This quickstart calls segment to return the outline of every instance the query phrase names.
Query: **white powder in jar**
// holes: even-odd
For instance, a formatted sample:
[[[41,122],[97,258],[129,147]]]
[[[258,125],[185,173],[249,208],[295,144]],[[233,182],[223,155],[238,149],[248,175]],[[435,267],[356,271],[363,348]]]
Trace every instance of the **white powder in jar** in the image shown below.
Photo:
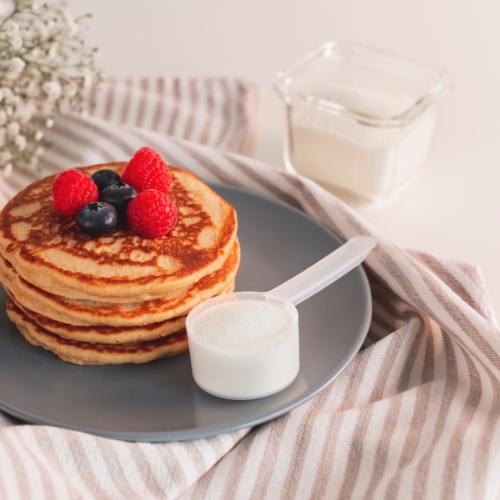
[[[370,126],[340,115],[333,114],[308,106],[294,106],[289,114],[290,141],[288,154],[294,168],[313,179],[331,186],[336,186],[373,200],[381,199],[393,192],[395,188],[410,177],[427,156],[434,128],[438,105],[435,103],[407,124],[398,126]],[[374,92],[361,88],[353,87],[331,90],[332,94],[320,95],[364,115],[382,118],[390,117],[411,108],[411,98],[403,94]]]
[[[282,305],[277,303],[258,300],[239,300],[217,304],[207,309],[194,318],[191,325],[192,332],[209,341],[219,345],[230,346],[247,346],[270,340],[281,335],[293,326],[294,319],[291,313]]]

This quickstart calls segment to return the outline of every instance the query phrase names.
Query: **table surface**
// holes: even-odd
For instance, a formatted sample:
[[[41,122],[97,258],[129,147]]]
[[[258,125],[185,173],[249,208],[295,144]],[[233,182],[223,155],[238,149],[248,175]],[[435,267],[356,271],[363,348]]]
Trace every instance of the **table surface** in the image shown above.
[[[89,44],[100,47],[101,55],[100,66],[106,75],[238,76],[263,84],[266,90],[263,97],[256,158],[274,165],[283,166],[282,151],[284,116],[282,104],[271,89],[275,71],[287,67],[314,47],[331,40],[351,40],[368,44],[443,66],[453,75],[454,88],[441,108],[429,157],[412,181],[387,200],[380,202],[365,202],[342,193],[336,193],[362,216],[401,246],[438,254],[451,259],[476,263],[481,266],[496,315],[500,318],[500,171],[498,150],[500,126],[500,31],[498,27],[500,4],[490,0],[474,2],[450,2],[446,0],[390,0],[345,2],[326,0],[312,0],[305,2],[278,0],[249,0],[242,2],[223,0],[176,2],[153,0],[146,2],[123,2],[119,0],[70,0],[69,6],[74,15],[90,12],[94,15],[87,36]]]

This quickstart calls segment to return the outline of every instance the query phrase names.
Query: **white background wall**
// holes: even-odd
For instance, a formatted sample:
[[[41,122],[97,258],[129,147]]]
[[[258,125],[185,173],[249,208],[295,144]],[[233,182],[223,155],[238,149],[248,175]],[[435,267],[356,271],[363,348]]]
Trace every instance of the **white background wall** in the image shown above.
[[[313,48],[329,40],[354,40],[422,59],[446,67],[452,74],[455,85],[452,93],[443,106],[430,156],[415,180],[386,202],[371,204],[343,196],[346,201],[397,243],[452,258],[480,263],[499,317],[500,310],[500,2],[491,0],[245,0],[69,0],[69,7],[74,14],[90,12],[94,14],[88,34],[89,43],[100,47],[102,54],[100,65],[106,75],[138,75],[237,76],[254,80],[270,87],[276,71],[289,65]],[[270,90],[264,98],[261,129],[257,158],[281,166],[282,108]]]

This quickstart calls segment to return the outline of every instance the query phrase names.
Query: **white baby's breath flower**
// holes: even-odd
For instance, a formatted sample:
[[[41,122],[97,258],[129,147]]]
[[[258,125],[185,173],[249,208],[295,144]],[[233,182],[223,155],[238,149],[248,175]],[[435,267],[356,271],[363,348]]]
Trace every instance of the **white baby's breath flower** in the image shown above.
[[[95,67],[95,60],[98,55],[97,50],[87,47],[81,33],[80,18],[75,20],[64,8],[64,4],[40,3],[47,0],[0,0],[0,79],[3,85],[0,91],[0,176],[11,174],[14,165],[30,169],[35,168],[44,150],[42,146],[44,135],[43,127],[33,128],[27,125],[33,119],[40,120],[50,129],[54,124],[54,115],[59,112],[59,104],[65,103],[83,116],[88,115],[84,89],[88,89],[101,80]]]
[[[46,82],[43,86],[43,90],[49,98],[50,99],[54,99],[54,100],[60,97],[62,92],[62,90],[60,84],[56,81],[49,81],[51,82]]]
[[[18,50],[23,46],[23,40],[21,36],[15,36],[10,39],[10,43],[12,48],[17,51]]]
[[[14,72],[19,72],[23,70],[25,68],[26,64],[24,60],[19,57],[15,57],[9,60],[9,70],[13,71]]]
[[[56,44],[53,44],[50,48],[47,55],[49,58],[50,59],[55,59],[57,56],[58,52],[58,48]]]
[[[12,22],[7,23],[6,28],[5,26],[5,31],[8,37],[13,36],[14,36],[18,34],[19,32],[19,24],[15,23],[17,22]]]
[[[8,88],[10,87],[3,87],[0,89],[3,93],[3,98],[4,102],[9,103],[10,103],[14,102],[15,98],[14,93]]]
[[[6,87],[4,87],[0,89],[3,95],[3,99],[8,103],[13,101],[14,97],[14,95],[10,88]]]
[[[38,82],[34,80],[30,80],[28,84],[25,89],[26,94],[29,96],[37,96],[39,93],[39,86]]]
[[[43,24],[39,26],[38,25],[37,30],[38,38],[43,41],[47,39],[49,36],[49,31],[47,27]]]
[[[24,135],[19,135],[15,138],[14,142],[17,147],[19,151],[23,151],[25,148],[27,143],[26,138]]]
[[[1,175],[4,177],[10,177],[13,171],[13,167],[12,163],[7,163],[1,171]]]
[[[41,58],[43,56],[43,52],[40,48],[36,47],[38,48],[34,48],[31,52],[32,58],[36,60]]]
[[[20,125],[16,122],[12,122],[8,124],[6,128],[8,134],[12,136],[16,136],[19,133],[20,129]]]
[[[14,115],[21,123],[26,123],[31,119],[32,115],[32,114],[27,108],[23,107],[18,107]]]
[[[78,29],[78,28],[77,24],[72,21],[69,21],[65,29],[65,33],[70,37],[72,37],[77,33]]]
[[[24,40],[31,40],[35,38],[36,38],[36,32],[34,31],[29,27],[25,27],[22,32],[21,35]]]
[[[89,113],[87,109],[81,109],[79,112],[80,116],[85,118],[89,116]]]

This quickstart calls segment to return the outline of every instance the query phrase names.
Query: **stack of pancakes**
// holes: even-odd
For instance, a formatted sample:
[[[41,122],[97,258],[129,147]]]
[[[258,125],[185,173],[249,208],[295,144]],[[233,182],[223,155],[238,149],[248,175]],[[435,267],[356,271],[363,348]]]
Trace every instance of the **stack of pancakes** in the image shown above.
[[[72,218],[59,215],[54,211],[51,190],[55,176],[49,176],[30,185],[7,204],[0,215],[0,280],[7,292],[7,314],[28,341],[52,351],[65,361],[80,364],[101,364],[140,363],[185,351],[188,347],[185,329],[185,318],[189,311],[201,302],[216,295],[232,292],[240,258],[235,209],[194,176],[181,169],[171,167],[173,181],[169,193],[179,212],[178,223],[170,233],[160,238],[146,239],[124,227],[105,237],[94,238],[80,232]],[[114,163],[82,168],[83,172],[89,175],[102,168],[113,168],[121,174],[127,163]]]

